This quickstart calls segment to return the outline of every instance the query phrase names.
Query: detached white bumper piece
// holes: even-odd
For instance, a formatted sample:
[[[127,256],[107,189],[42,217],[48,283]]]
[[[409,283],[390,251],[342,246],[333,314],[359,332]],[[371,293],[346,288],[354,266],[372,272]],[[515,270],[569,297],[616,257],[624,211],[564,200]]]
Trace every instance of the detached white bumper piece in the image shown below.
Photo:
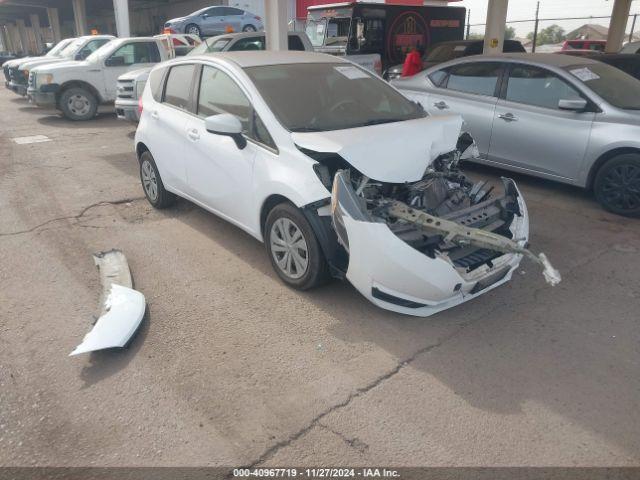
[[[93,328],[84,338],[81,344],[77,346],[70,356],[103,349],[119,347],[124,347],[137,330],[144,316],[146,308],[146,301],[143,294],[133,289],[130,272],[126,258],[120,250],[112,250],[94,255],[94,260],[100,271],[103,289],[101,314]]]

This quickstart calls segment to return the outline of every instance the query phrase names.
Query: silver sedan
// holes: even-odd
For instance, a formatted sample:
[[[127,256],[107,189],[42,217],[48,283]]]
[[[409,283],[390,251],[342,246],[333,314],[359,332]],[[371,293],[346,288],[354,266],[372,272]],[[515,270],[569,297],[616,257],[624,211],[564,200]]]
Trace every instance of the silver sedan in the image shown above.
[[[591,59],[552,54],[505,54],[493,56],[473,56],[441,64],[411,77],[395,80],[391,82],[409,98],[420,103],[431,115],[456,112],[463,116],[468,130],[478,143],[480,155],[475,161],[591,189],[602,206],[611,212],[629,216],[640,216],[640,81],[609,65]]]

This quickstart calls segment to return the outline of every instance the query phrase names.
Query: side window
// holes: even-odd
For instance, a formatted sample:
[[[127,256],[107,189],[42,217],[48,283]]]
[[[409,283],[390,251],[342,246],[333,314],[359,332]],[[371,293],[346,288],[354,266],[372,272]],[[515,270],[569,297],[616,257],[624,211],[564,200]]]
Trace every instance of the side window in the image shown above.
[[[458,65],[450,68],[446,88],[452,90],[474,94],[488,96],[494,96],[498,80],[501,70],[501,64],[492,62],[480,62],[478,63],[470,63]]]
[[[157,45],[155,42],[134,42],[132,43],[127,43],[116,50],[108,59],[108,65],[115,66],[125,66],[140,63],[155,63],[159,61],[160,57]]]
[[[447,71],[445,70],[439,70],[434,72],[429,75],[429,78],[433,84],[437,87],[441,87],[444,81],[447,76]]]
[[[224,8],[222,7],[213,7],[203,12],[204,15],[213,16],[223,16],[224,14]]]
[[[239,40],[231,46],[228,50],[231,51],[257,50],[265,50],[265,37],[258,37],[251,37],[243,38]]]
[[[188,109],[189,104],[191,84],[195,67],[192,63],[188,65],[180,65],[172,67],[169,72],[166,84],[163,102],[177,107],[184,110]]]
[[[224,7],[225,12],[224,15],[229,16],[233,16],[244,15],[244,11],[233,7]]]
[[[552,109],[558,109],[558,104],[561,99],[566,100],[573,100],[582,98],[578,92],[571,86],[553,73],[545,69],[537,67],[525,65],[514,65],[511,69],[508,81],[506,95],[506,100],[514,102],[537,106]]]
[[[166,68],[159,68],[154,70],[150,73],[149,78],[150,89],[154,100],[159,101],[161,100],[162,92],[162,81]]]
[[[222,113],[230,113],[237,116],[240,120],[243,126],[243,133],[249,134],[250,113],[252,109],[249,101],[242,91],[233,79],[219,69],[208,66],[204,66],[202,70],[198,99],[197,111],[197,115],[203,118]]]
[[[304,45],[302,41],[298,35],[289,35],[288,38],[288,50],[295,51],[304,51],[305,49]]]

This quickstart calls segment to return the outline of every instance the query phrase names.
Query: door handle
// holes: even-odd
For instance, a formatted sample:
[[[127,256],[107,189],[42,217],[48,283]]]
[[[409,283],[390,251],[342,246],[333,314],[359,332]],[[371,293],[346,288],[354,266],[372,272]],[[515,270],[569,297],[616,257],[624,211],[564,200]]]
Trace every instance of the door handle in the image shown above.
[[[187,134],[190,139],[194,141],[196,141],[201,137],[196,129],[191,129],[193,130],[189,130]]]
[[[511,113],[504,113],[506,114],[502,114],[498,115],[499,118],[509,122],[517,121],[518,119]]]
[[[448,104],[443,101],[440,101],[433,104],[435,107],[441,110],[450,108],[449,107]]]
[[[152,111],[151,113],[151,117],[154,119],[158,119],[159,117],[159,115],[157,111]]]

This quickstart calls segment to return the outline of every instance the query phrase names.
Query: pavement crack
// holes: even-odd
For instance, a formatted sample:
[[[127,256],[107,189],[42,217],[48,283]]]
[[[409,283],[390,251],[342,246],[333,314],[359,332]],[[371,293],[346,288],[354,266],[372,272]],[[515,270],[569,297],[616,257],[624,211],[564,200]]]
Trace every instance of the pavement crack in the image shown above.
[[[0,237],[11,236],[15,236],[34,232],[52,223],[68,220],[73,220],[78,221],[90,210],[99,206],[112,205],[117,205],[142,200],[146,197],[131,197],[133,198],[128,198],[116,200],[107,200],[94,203],[84,208],[76,215],[70,215],[53,218],[32,227],[28,229],[11,232],[0,232]]]
[[[357,388],[355,391],[348,395],[346,399],[328,408],[316,416],[305,426],[285,439],[275,443],[264,451],[259,457],[244,468],[255,468],[271,457],[281,449],[290,445],[317,426],[327,428],[320,421],[335,411],[347,406],[354,400],[374,389],[397,374],[420,356],[433,350],[438,348],[461,333],[465,328],[487,316],[493,315],[495,311],[504,308],[505,304],[500,304],[494,308],[468,321],[463,323],[460,327],[444,337],[436,343],[421,348],[403,360],[397,363],[395,367],[378,377],[368,384],[362,387]]]
[[[369,447],[369,445],[361,440],[357,437],[349,438],[340,432],[331,428],[327,425],[323,423],[319,422],[318,425],[333,434],[337,436],[347,444],[347,445],[361,453],[364,453]]]

